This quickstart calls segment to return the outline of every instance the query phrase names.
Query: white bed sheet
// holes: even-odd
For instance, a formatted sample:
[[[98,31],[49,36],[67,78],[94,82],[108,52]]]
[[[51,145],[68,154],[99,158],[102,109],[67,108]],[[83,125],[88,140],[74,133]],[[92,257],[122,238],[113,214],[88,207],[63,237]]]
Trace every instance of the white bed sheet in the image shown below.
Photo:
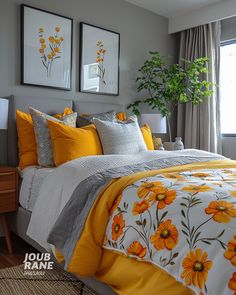
[[[20,204],[23,208],[32,212],[34,205],[39,194],[39,192],[43,184],[44,179],[56,169],[57,168],[43,168],[34,166],[30,166],[20,171],[20,175],[22,179],[22,180],[19,197],[19,202]]]

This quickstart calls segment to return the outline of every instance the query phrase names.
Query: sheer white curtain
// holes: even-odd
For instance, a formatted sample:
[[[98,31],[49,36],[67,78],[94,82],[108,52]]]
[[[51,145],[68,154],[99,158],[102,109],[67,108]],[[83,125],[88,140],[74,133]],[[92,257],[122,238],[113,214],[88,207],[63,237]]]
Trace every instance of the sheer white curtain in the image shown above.
[[[214,94],[198,106],[194,106],[190,103],[183,105],[179,105],[177,116],[177,134],[183,138],[186,148],[197,148],[212,152],[222,153],[222,145],[220,125],[220,105],[219,88],[214,87]],[[216,22],[210,24],[204,25],[181,32],[180,55],[180,63],[182,58],[189,60],[192,60],[197,58],[206,57],[209,59],[208,68],[209,71],[204,78],[209,81],[214,83],[219,84],[220,56],[220,22]]]

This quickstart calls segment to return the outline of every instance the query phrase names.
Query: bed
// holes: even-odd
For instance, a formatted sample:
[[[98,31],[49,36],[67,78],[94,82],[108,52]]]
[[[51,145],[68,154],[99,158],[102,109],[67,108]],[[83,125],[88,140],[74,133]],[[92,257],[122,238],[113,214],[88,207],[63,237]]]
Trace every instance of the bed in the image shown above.
[[[89,285],[102,294],[164,294],[227,294],[231,294],[235,290],[236,240],[236,210],[235,206],[236,188],[236,163],[219,155],[196,150],[184,150],[179,152],[157,151],[145,151],[132,155],[117,155],[91,156],[73,160],[47,172],[33,207],[33,212],[23,217],[23,212],[28,211],[21,207],[15,217],[15,230],[20,236],[46,250],[52,250],[58,261],[63,264],[65,269],[79,277],[85,278]],[[27,209],[31,208],[28,196],[20,200]],[[82,112],[96,112],[101,110],[84,108]],[[27,176],[32,180],[32,173],[26,171]],[[20,225],[25,228],[20,233],[19,226]],[[39,178],[42,179],[42,173],[38,170]],[[100,283],[88,277],[96,278]],[[56,108],[52,111],[62,111]]]
[[[17,136],[15,118],[16,109],[19,109],[28,113],[28,107],[32,106],[41,110],[47,113],[59,113],[63,111],[63,109],[67,107],[79,109],[81,113],[87,113],[104,112],[113,109],[118,112],[124,111],[124,106],[121,104],[113,104],[99,103],[88,101],[79,103],[71,100],[57,99],[50,98],[50,99],[38,97],[34,98],[25,96],[20,97],[9,96],[9,108],[8,131],[7,136],[8,158],[8,164],[12,166],[18,166],[18,159]],[[48,251],[40,245],[34,240],[29,237],[26,233],[31,216],[33,206],[43,179],[47,174],[51,172],[51,169],[39,169],[36,167],[26,168],[21,176],[20,205],[17,212],[10,214],[10,219],[11,231],[12,231],[28,243],[41,252]],[[90,278],[83,278],[83,281],[88,285],[102,294],[114,294],[114,292],[107,286]],[[42,171],[47,171],[44,175]],[[33,187],[33,194],[31,190]]]

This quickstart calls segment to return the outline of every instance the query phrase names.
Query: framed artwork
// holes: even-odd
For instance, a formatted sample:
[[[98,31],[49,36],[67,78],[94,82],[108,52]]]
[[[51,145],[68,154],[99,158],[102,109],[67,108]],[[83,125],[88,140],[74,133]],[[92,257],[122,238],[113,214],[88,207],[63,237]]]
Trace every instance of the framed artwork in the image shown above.
[[[115,32],[85,23],[80,23],[80,91],[90,93],[112,95],[119,96],[119,66],[120,44],[120,34]]]
[[[73,20],[70,18],[22,4],[21,7],[21,84],[54,88],[66,90],[71,90],[72,58],[72,46]]]

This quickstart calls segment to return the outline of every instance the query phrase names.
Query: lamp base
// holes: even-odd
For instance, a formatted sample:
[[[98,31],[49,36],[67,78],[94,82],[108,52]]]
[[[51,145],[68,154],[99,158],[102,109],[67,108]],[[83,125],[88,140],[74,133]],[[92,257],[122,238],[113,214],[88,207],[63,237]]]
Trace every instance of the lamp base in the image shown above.
[[[169,151],[173,151],[174,149],[174,142],[164,142],[164,145],[163,143],[165,150]]]

